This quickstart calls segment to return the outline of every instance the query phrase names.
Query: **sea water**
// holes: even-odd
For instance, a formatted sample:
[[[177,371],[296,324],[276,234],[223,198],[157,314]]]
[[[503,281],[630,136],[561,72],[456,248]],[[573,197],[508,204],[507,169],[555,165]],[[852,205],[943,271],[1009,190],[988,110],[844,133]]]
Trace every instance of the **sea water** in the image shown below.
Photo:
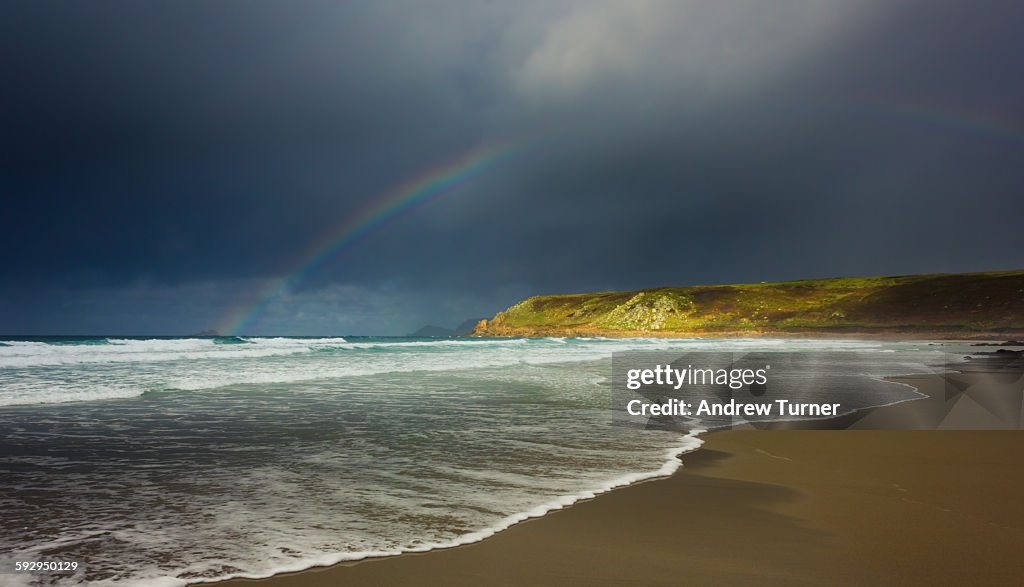
[[[2,584],[116,584],[173,585],[237,576],[258,577],[342,561],[450,546],[480,540],[515,523],[631,482],[669,474],[680,464],[676,457],[700,445],[694,434],[615,427],[611,413],[611,354],[629,350],[826,350],[856,353],[850,375],[913,393],[875,378],[906,372],[923,343],[788,340],[265,338],[45,338],[0,338],[0,566],[16,560],[81,560],[86,569],[73,575],[0,575]]]

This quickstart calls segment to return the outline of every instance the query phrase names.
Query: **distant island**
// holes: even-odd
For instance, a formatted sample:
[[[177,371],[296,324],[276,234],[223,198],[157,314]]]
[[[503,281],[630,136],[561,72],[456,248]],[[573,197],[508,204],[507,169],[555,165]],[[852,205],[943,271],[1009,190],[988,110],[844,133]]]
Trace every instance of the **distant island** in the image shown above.
[[[654,288],[637,291],[538,296],[525,299],[488,320],[481,320],[472,331],[471,336],[514,336],[537,337],[554,336],[657,337],[718,336],[785,336],[896,335],[915,338],[992,338],[1020,336],[1024,331],[1024,270],[980,273],[844,278],[763,283]]]
[[[465,336],[471,333],[476,325],[481,321],[478,319],[467,319],[453,329],[434,325],[427,325],[408,335],[411,337],[418,337],[441,338],[455,336]]]

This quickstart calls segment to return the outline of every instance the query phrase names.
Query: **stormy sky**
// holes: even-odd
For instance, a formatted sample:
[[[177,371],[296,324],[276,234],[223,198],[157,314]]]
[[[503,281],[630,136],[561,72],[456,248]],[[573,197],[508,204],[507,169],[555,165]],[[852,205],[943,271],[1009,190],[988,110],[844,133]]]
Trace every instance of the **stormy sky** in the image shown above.
[[[10,0],[0,4],[0,178],[3,268],[0,284],[0,332],[15,334],[180,334],[213,328],[236,308],[250,306],[265,283],[291,271],[303,251],[402,183],[482,146],[522,136],[533,136],[516,155],[431,202],[385,222],[271,299],[245,328],[249,334],[403,334],[428,323],[451,327],[467,318],[486,317],[527,295],[692,284],[1024,267],[1024,4],[1014,1],[665,0],[369,1],[67,2]]]

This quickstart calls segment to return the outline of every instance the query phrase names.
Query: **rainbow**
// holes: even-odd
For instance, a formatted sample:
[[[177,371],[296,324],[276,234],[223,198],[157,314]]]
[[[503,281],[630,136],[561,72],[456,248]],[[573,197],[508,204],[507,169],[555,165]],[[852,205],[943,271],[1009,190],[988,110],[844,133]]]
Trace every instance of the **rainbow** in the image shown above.
[[[1016,143],[1024,142],[1024,126],[1019,118],[1008,116],[1004,113],[971,111],[934,104],[909,101],[894,101],[868,103],[866,110],[876,115],[907,122],[916,123],[943,129],[965,132],[994,139]]]
[[[241,333],[274,300],[292,290],[312,273],[330,257],[400,215],[437,199],[522,151],[530,141],[518,138],[490,144],[473,149],[444,164],[431,168],[394,189],[369,200],[363,207],[336,227],[315,240],[277,277],[270,279],[252,296],[232,307],[218,324],[216,330],[223,335],[235,335]]]

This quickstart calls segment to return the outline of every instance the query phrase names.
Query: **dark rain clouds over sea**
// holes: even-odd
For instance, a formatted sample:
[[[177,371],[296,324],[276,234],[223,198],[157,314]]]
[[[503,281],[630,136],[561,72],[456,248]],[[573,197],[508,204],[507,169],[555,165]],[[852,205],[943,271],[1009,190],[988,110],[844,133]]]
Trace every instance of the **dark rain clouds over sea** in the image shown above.
[[[271,2],[60,4],[7,1],[0,10],[0,48],[4,53],[5,107],[0,110],[0,189],[6,195],[0,237],[5,254],[0,294],[0,331],[14,333],[190,333],[210,328],[249,303],[267,280],[290,273],[313,247],[403,183],[470,151],[526,132],[536,136],[520,154],[431,202],[396,215],[269,299],[251,326],[255,331],[298,334],[403,334],[430,322],[444,327],[487,316],[529,294],[684,284],[1021,267],[1019,229],[1024,170],[1024,68],[1019,28],[1024,8],[1016,2],[775,2],[710,3],[693,1],[484,3],[450,0],[424,4]]]

